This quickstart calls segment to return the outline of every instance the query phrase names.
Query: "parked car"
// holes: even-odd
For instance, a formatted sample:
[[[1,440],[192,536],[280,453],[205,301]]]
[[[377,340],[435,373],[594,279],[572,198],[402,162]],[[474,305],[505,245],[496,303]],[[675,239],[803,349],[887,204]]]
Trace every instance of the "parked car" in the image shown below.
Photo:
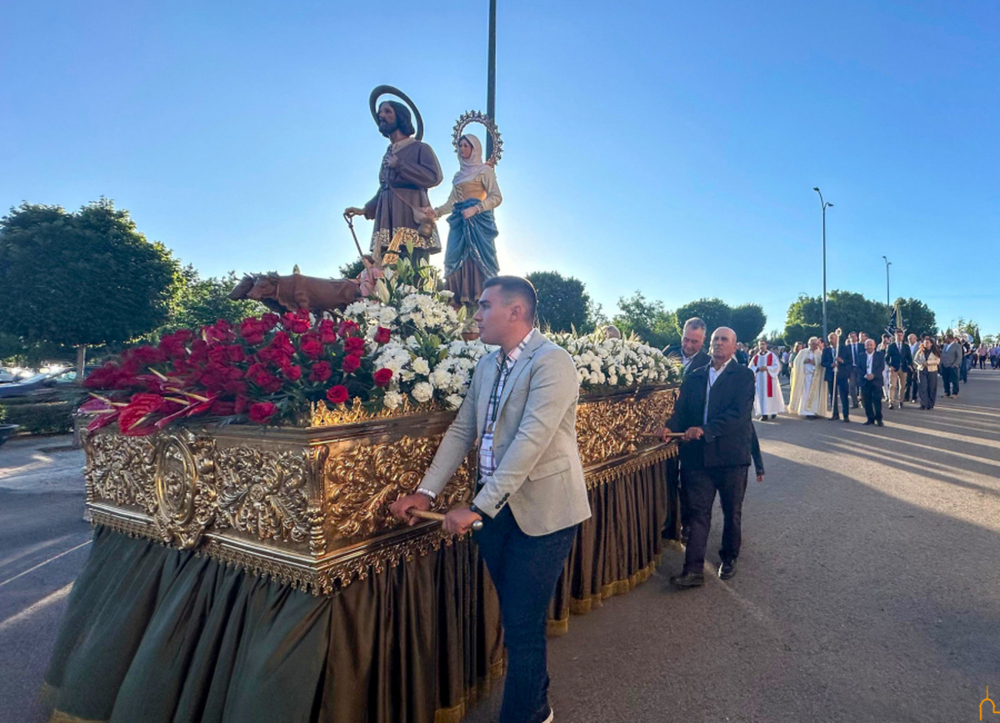
[[[21,381],[31,376],[31,373],[25,370],[16,369],[8,369],[0,368],[0,385]]]
[[[39,401],[44,401],[44,398],[57,395],[59,391],[68,389],[76,382],[77,372],[75,368],[68,368],[60,371],[40,373],[23,380],[0,385],[0,399],[31,396],[40,397]],[[97,367],[87,367],[88,373]]]

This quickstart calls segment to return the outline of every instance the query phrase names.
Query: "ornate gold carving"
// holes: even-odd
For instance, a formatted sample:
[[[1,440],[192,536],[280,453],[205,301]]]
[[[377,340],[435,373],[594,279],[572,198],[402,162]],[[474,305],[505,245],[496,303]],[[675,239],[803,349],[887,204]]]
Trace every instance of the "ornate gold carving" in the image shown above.
[[[616,397],[606,400],[584,401],[578,406],[576,428],[581,459],[585,467],[637,452],[641,448],[656,444],[656,440],[647,435],[660,429],[672,412],[675,395],[674,390],[659,390],[642,396]]]
[[[218,508],[216,524],[218,529],[229,527],[264,540],[283,542],[304,542],[310,538],[309,505],[306,489],[311,464],[315,464],[304,451],[275,451],[246,446],[238,446],[218,451],[216,455],[216,503]]]
[[[230,564],[324,594],[452,542],[435,524],[403,529],[389,514],[388,505],[401,495],[415,491],[427,469],[453,415],[441,411],[418,414],[380,414],[363,423],[361,412],[354,418],[312,418],[327,429],[258,430],[251,428],[172,430],[155,437],[128,437],[106,430],[87,436],[87,494],[95,523],[132,535],[139,535],[182,548],[195,548]],[[677,390],[662,388],[581,399],[577,417],[578,441],[590,489],[676,456],[676,444],[665,445],[647,434],[660,428],[671,412]],[[469,498],[473,466],[468,459],[438,498],[435,509],[445,510]]]
[[[212,440],[200,440],[187,429],[161,436],[156,445],[154,482],[157,507],[153,522],[162,539],[168,543],[175,540],[182,549],[194,548],[200,541],[202,536],[215,517],[214,495],[211,487],[213,467],[211,456],[213,444]]]
[[[128,437],[107,431],[87,435],[85,443],[86,459],[85,476],[88,502],[105,502],[126,508],[138,508],[150,514],[156,510],[156,500],[153,481],[155,446],[150,437]]]
[[[338,538],[365,538],[379,531],[395,526],[399,523],[390,516],[388,506],[400,496],[414,492],[431,462],[443,435],[439,434],[431,437],[403,437],[387,443],[356,446],[329,459],[326,467],[324,513],[326,522]],[[471,486],[468,459],[461,467],[437,500],[436,507],[446,509],[467,498]]]
[[[315,428],[351,424],[380,419],[394,419],[436,411],[440,409],[436,403],[425,404],[419,406],[411,402],[408,396],[404,396],[402,404],[394,411],[383,407],[378,411],[371,411],[363,404],[359,398],[355,398],[350,406],[342,404],[331,409],[325,402],[316,403],[311,405],[311,416],[310,427]]]

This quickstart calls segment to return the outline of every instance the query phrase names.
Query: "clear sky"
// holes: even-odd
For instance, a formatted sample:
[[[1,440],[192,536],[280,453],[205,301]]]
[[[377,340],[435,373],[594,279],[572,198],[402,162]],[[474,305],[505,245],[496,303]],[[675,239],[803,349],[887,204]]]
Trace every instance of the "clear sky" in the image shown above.
[[[834,207],[828,211],[828,286],[885,299],[885,254],[892,262],[892,296],[921,297],[937,314],[939,326],[963,316],[980,322],[984,334],[1000,331],[997,186],[1000,67],[1000,6],[995,2],[620,2],[499,0],[497,119],[506,145],[497,175],[506,200],[498,211],[500,267],[509,274],[552,269],[581,278],[606,311],[637,289],[673,308],[701,296],[764,305],[769,329],[783,327],[787,307],[800,292],[821,293],[821,220],[817,184]],[[140,230],[207,275],[264,270],[329,275],[356,254],[341,212],[372,197],[385,144],[368,113],[367,96],[376,84],[396,84],[417,102],[448,180],[430,193],[434,204],[444,202],[457,164],[450,146],[451,127],[462,111],[485,108],[487,0],[404,2],[87,2],[0,3],[0,205],[6,208],[25,200],[76,208],[103,195],[130,210]],[[366,243],[371,223],[361,221],[358,232]]]

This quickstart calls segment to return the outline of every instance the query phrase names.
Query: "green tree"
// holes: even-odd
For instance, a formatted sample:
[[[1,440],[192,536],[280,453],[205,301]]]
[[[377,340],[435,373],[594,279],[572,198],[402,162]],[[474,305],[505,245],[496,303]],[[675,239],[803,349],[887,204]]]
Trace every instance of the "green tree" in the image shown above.
[[[675,314],[665,309],[662,301],[648,301],[641,292],[637,291],[632,297],[621,297],[618,302],[619,314],[614,317],[613,322],[625,335],[633,333],[653,347],[660,348],[681,343]]]
[[[749,344],[759,338],[767,322],[767,318],[761,305],[751,303],[736,307],[731,310],[731,320],[729,325],[733,328],[737,338]]]
[[[356,279],[364,270],[364,263],[360,257],[355,260],[347,263],[339,267],[340,277],[344,279]]]
[[[938,331],[935,314],[924,302],[912,298],[904,299],[900,296],[895,303],[899,306],[902,319],[902,326],[910,333],[915,333],[920,337],[925,334],[936,335]]]
[[[181,277],[178,265],[164,245],[150,242],[138,231],[127,211],[115,209],[113,201],[102,199],[71,214],[60,207],[25,203],[0,220],[0,288],[4,288],[4,303],[0,305],[0,331],[20,338],[28,346],[44,342],[78,348],[78,366],[83,366],[86,346],[121,343],[148,333],[166,320]]]
[[[862,294],[838,290],[833,290],[828,296],[827,308],[828,332],[832,332],[839,328],[846,334],[853,331],[864,332],[876,338],[880,337],[888,322],[889,311],[885,304],[864,298]],[[790,328],[796,325],[822,328],[822,304],[821,297],[811,297],[802,294],[789,308],[786,323],[786,339]]]
[[[196,269],[190,264],[181,270],[182,282],[171,304],[172,308],[168,320],[150,336],[158,337],[181,328],[197,329],[223,319],[235,323],[247,317],[264,313],[267,309],[259,302],[248,300],[232,300],[228,296],[239,280],[235,272],[231,271],[223,277],[210,277],[202,279]]]
[[[707,334],[711,335],[715,329],[721,326],[731,326],[733,309],[723,301],[717,298],[696,300],[678,308],[675,313],[678,334],[686,320],[692,317],[699,317],[705,322],[707,329]],[[749,340],[742,336],[737,332],[738,339]],[[760,328],[764,328],[762,323]],[[760,329],[756,329],[758,334]]]
[[[566,332],[574,329],[580,333],[590,333],[599,321],[600,312],[599,307],[595,307],[582,281],[574,277],[564,277],[557,272],[534,272],[525,276],[535,288],[538,296],[538,306],[537,313],[540,325],[557,332]]]
[[[793,323],[786,325],[784,332],[784,343],[789,346],[793,346],[797,342],[805,343],[813,336],[822,337],[822,327],[819,323],[814,325],[810,324]]]

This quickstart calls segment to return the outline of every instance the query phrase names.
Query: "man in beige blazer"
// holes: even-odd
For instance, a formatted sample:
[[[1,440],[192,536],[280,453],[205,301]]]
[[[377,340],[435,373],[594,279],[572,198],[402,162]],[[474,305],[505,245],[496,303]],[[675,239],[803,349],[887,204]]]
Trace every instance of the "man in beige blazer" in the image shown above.
[[[473,447],[478,446],[479,467],[472,505],[454,508],[446,516],[443,529],[454,534],[465,534],[476,521],[483,520],[483,528],[473,535],[497,588],[508,653],[508,667],[500,723],[543,723],[554,720],[547,696],[546,630],[548,605],[580,523],[591,515],[582,465],[578,452],[575,421],[579,389],[576,366],[567,352],[546,339],[535,327],[536,292],[528,281],[515,277],[493,277],[486,282],[475,317],[483,343],[501,347],[479,360],[466,397],[441,444],[418,492],[398,499],[391,507],[393,515],[416,523],[407,510],[427,510]]]

